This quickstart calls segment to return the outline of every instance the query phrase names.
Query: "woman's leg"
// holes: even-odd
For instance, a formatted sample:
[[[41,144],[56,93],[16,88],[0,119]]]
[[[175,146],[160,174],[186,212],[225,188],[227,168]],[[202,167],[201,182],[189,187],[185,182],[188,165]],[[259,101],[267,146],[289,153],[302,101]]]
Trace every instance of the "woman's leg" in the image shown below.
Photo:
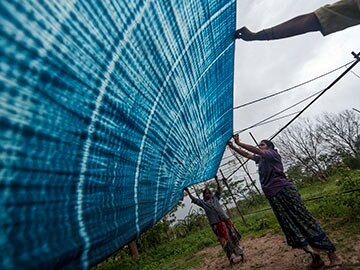
[[[343,263],[343,262],[342,258],[337,255],[335,251],[336,250],[331,250],[333,251],[327,251],[327,254],[330,261],[330,263],[329,267],[332,269],[338,269],[337,266],[341,266]],[[314,248],[312,248],[314,251],[320,254],[320,252],[321,250]]]
[[[232,252],[236,261],[238,260],[238,257],[240,257],[240,261],[244,262],[243,261],[244,256],[243,255],[243,251],[240,244],[241,235],[240,234],[236,229],[230,220],[231,219],[227,219],[225,222],[227,227],[229,238],[229,242],[231,242],[232,250]]]
[[[226,254],[228,259],[229,259],[230,264],[234,264],[239,262],[243,257],[242,256],[242,249],[238,245],[239,243],[235,241],[232,236],[232,233],[233,232],[229,231],[229,224],[223,221],[217,224],[216,225],[216,234],[221,245],[222,245],[223,249]],[[240,260],[238,258],[239,254],[241,251],[241,256]],[[232,226],[231,222],[230,223]]]
[[[270,204],[282,228],[287,240],[288,244],[294,248],[302,248],[308,245],[319,250],[332,251],[337,250],[333,244],[319,224],[310,213],[305,206],[298,191],[295,187],[286,187],[273,197],[269,198]]]
[[[313,257],[310,266],[319,267],[324,264],[320,256],[320,250],[328,252],[328,254],[330,261],[330,266],[334,265],[338,265],[342,263],[342,260],[335,253],[336,248],[321,227],[306,208],[296,188],[285,188],[275,196],[269,199],[270,203],[287,239],[288,244],[294,248],[302,248]]]
[[[307,245],[308,246],[303,247],[303,249],[305,252],[310,254],[312,258],[312,262],[309,265],[310,268],[317,269],[323,266],[324,265],[324,261],[321,259],[320,254],[317,250],[313,249],[311,246]]]
[[[228,243],[228,237],[227,230],[226,226],[224,222],[220,222],[214,225],[213,226],[213,230],[217,237],[219,242],[221,245],[228,259],[231,260],[231,254]]]

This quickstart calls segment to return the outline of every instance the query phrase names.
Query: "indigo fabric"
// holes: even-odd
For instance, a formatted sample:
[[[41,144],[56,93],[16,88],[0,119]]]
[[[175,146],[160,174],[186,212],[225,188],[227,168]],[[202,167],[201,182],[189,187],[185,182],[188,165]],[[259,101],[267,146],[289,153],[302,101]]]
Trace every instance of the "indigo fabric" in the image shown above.
[[[70,0],[57,1],[43,0],[2,0],[0,4],[0,260],[0,269],[87,269],[104,259],[151,227],[177,204],[183,195],[183,187],[214,177],[227,142],[232,136],[232,100],[234,49],[233,35],[235,28],[235,1],[209,0],[162,0],[158,1]]]

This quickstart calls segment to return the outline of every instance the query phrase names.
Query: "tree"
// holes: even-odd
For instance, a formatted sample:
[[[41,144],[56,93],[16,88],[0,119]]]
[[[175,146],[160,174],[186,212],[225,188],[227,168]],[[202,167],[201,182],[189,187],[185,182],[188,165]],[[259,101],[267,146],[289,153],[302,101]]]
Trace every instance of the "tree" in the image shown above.
[[[306,171],[310,172],[323,182],[327,181],[326,174],[327,165],[324,158],[327,154],[327,150],[324,146],[322,139],[316,125],[308,119],[301,119],[298,123],[291,126],[282,133],[280,134],[275,143],[280,150],[284,159],[284,163],[288,166],[290,166],[297,162],[303,166]]]
[[[333,155],[334,160],[339,159],[349,164],[355,164],[355,167],[360,168],[360,163],[356,167],[356,163],[359,163],[360,158],[360,114],[349,110],[346,110],[338,114],[330,113],[325,113],[318,121],[318,129],[321,137],[330,150],[331,157]]]
[[[206,225],[207,225],[207,219],[205,215],[203,210],[200,208],[198,210],[194,210],[191,206],[187,215],[184,219],[180,219],[178,223],[174,225],[174,228],[177,233],[182,237],[187,235],[187,233],[198,230],[202,228]]]
[[[159,221],[151,228],[144,233],[140,235],[140,236],[137,240],[138,248],[142,251],[144,251],[157,245],[166,241],[170,241],[168,234],[168,232],[170,228],[170,221],[169,221],[164,218],[163,218]]]
[[[136,240],[134,240],[128,244],[130,252],[131,255],[134,260],[135,258],[135,260],[139,258],[139,252],[138,252]]]
[[[312,176],[307,172],[306,171],[301,163],[297,162],[288,167],[286,171],[287,177],[296,184],[300,184]]]

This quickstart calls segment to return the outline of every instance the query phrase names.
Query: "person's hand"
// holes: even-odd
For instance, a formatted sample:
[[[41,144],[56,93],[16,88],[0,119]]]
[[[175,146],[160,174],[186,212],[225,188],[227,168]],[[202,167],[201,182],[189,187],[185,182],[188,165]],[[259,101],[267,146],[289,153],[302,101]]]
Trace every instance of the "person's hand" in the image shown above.
[[[239,144],[240,143],[239,134],[235,134],[234,136],[233,134],[233,138],[235,142],[235,143]]]
[[[230,140],[227,144],[230,148],[234,148],[233,144]]]
[[[236,30],[234,35],[234,39],[242,39],[246,41],[250,41],[254,40],[254,33],[250,31],[247,27],[245,27],[245,26],[241,28]]]

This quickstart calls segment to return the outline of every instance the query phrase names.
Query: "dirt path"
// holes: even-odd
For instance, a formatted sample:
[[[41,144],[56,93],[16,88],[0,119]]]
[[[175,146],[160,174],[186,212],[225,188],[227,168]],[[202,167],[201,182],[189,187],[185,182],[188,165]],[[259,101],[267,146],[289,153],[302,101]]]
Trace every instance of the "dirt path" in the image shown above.
[[[244,269],[287,270],[295,270],[306,269],[311,260],[309,255],[305,254],[302,250],[294,249],[287,246],[285,238],[281,235],[265,235],[265,236],[253,239],[249,237],[242,240],[242,245],[244,250],[245,258],[244,263],[240,263],[231,267],[230,266],[220,246],[207,248],[197,253],[197,256],[201,256],[203,258],[203,262],[201,266],[194,268],[196,270],[235,269],[233,270]],[[342,270],[349,269],[360,269],[360,237],[359,235],[350,240],[346,239],[341,241],[343,244],[338,246],[338,254],[343,258],[345,263],[341,268]],[[325,253],[322,257],[326,265],[330,263]],[[321,269],[329,269],[326,266]]]

